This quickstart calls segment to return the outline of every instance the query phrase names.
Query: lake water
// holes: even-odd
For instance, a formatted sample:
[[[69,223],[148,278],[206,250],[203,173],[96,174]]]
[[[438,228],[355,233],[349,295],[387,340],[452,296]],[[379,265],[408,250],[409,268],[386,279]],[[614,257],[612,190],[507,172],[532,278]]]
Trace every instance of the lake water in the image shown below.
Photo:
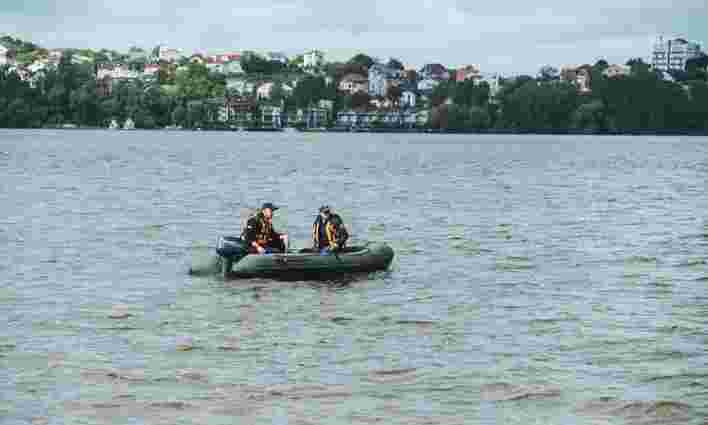
[[[708,138],[329,134],[64,131],[1,131],[0,136],[0,372],[0,424],[112,423],[403,424],[703,424],[708,414]],[[335,207],[350,226],[354,240],[386,240],[396,251],[391,270],[332,282],[283,282],[188,276],[190,266],[209,262],[218,235],[239,233],[240,210],[266,201],[284,206],[276,214],[277,229],[290,232],[292,245],[304,247],[318,207],[325,202]]]

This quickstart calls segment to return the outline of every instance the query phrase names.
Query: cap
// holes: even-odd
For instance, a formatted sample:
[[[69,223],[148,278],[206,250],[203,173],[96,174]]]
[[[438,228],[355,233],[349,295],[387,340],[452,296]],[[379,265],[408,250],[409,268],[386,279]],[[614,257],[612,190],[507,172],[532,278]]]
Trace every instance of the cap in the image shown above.
[[[274,211],[279,209],[279,207],[277,207],[273,204],[271,202],[267,202],[262,205],[261,209],[268,209],[268,208]]]
[[[330,207],[328,205],[324,205],[320,207],[319,210],[320,213],[330,213]]]

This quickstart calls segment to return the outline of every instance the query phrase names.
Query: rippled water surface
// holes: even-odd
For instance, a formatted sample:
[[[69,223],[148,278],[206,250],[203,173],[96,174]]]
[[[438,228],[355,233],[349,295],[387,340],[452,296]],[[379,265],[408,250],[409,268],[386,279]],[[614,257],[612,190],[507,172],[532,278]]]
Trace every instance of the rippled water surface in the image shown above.
[[[287,424],[329,423],[602,424],[704,424],[708,409],[708,138],[188,133],[179,132],[2,131],[0,143],[0,324],[0,424],[120,423]],[[276,221],[302,247],[319,204],[333,204],[351,226],[354,239],[388,241],[397,253],[390,271],[327,282],[283,282],[188,276],[188,267],[209,261],[217,235],[238,233],[240,208],[258,206],[263,200],[282,205]]]

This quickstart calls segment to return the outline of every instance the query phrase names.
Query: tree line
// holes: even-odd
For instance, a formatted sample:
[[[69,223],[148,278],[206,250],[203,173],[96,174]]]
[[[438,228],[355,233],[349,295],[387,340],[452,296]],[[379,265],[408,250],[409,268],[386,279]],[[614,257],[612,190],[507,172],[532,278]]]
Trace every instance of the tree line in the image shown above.
[[[676,81],[669,81],[640,60],[630,60],[631,73],[610,78],[602,74],[609,65],[603,60],[590,67],[591,92],[579,93],[575,84],[559,80],[556,70],[546,67],[536,76],[523,76],[503,81],[496,96],[491,96],[491,88],[485,83],[446,81],[437,85],[429,96],[419,100],[419,107],[430,110],[427,127],[446,130],[512,130],[543,131],[569,129],[601,131],[650,130],[708,130],[708,87],[704,65],[697,61]],[[111,92],[98,97],[95,65],[72,63],[70,54],[65,54],[57,67],[47,68],[43,76],[25,82],[9,67],[0,68],[0,127],[27,128],[53,127],[68,123],[93,127],[105,127],[113,118],[120,122],[132,117],[137,128],[152,128],[176,125],[185,127],[208,126],[216,120],[218,104],[210,100],[236,95],[227,90],[225,76],[209,72],[203,64],[188,64],[185,72],[173,73],[163,67],[158,75],[158,84],[137,80],[114,83]],[[314,105],[321,100],[332,100],[335,111],[370,108],[371,97],[365,93],[343,94],[336,89],[338,79],[350,72],[363,72],[373,62],[368,56],[360,54],[345,63],[327,65],[326,74],[333,78],[329,81],[323,76],[308,75],[301,78],[291,94],[286,93],[280,83],[275,84],[270,102],[282,104],[288,112]],[[244,63],[250,72],[276,72],[288,69],[288,65],[250,58]],[[401,94],[400,88],[391,88],[387,96],[394,106]],[[14,41],[26,55],[36,46]],[[389,67],[403,68],[399,61],[390,60]]]

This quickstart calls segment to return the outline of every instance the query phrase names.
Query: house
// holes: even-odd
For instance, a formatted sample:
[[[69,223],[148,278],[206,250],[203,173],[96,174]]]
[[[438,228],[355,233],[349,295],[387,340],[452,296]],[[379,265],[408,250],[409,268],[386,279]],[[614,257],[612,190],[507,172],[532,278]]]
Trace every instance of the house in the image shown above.
[[[183,56],[181,50],[174,48],[170,48],[166,46],[160,45],[158,51],[158,59],[162,61],[170,62],[171,63],[176,62]]]
[[[144,66],[143,75],[145,77],[157,75],[160,69],[160,65],[158,64],[147,64]]]
[[[7,65],[13,65],[15,62],[15,55],[14,50],[6,47],[0,44],[0,66]]]
[[[237,97],[227,97],[224,104],[227,121],[232,123],[237,126],[242,127],[248,126],[252,121],[257,108],[256,102],[252,98],[236,96]]]
[[[477,65],[467,65],[457,69],[456,74],[456,78],[455,78],[457,82],[463,82],[469,80],[477,81],[481,78],[480,67]]]
[[[419,92],[424,95],[429,95],[436,86],[442,81],[446,81],[450,79],[450,73],[445,67],[440,64],[426,64],[418,73],[418,83],[417,88]]]
[[[266,56],[268,60],[274,62],[278,62],[282,64],[287,64],[288,62],[288,56],[281,52],[268,52]]]
[[[128,65],[122,64],[115,65],[98,65],[96,74],[97,94],[99,96],[108,96],[112,93],[113,87],[116,81],[124,81],[139,78],[141,74],[139,72],[131,70]]]
[[[621,76],[626,76],[631,74],[631,66],[614,64],[609,66],[603,71],[603,75],[609,78],[613,78]]]
[[[390,99],[386,98],[378,97],[374,97],[369,103],[378,109],[390,108],[393,106],[393,102]]]
[[[438,63],[434,63],[430,64],[426,64],[418,73],[421,79],[428,79],[436,81],[449,80],[450,78],[450,74],[448,70],[442,65]]]
[[[57,66],[60,62],[63,56],[63,51],[59,49],[54,49],[49,51],[48,56],[48,60],[50,64]]]
[[[240,59],[238,60],[232,60],[226,61],[223,65],[222,69],[224,74],[230,75],[237,74],[243,74],[244,71],[241,65]]]
[[[10,66],[9,70],[17,75],[21,81],[25,81],[25,82],[29,81],[31,77],[31,73],[29,71],[27,67],[19,64],[15,64]]]
[[[311,50],[306,52],[303,56],[303,68],[318,68],[324,64],[324,53],[318,50]]]
[[[224,73],[224,68],[225,62],[222,57],[217,55],[213,55],[206,58],[206,65],[207,69],[211,72],[220,73]]]
[[[397,70],[392,69],[380,63],[375,63],[369,68],[368,75],[368,93],[372,96],[379,96],[384,97],[391,86],[396,85],[400,82],[400,76]]]
[[[580,93],[589,93],[590,91],[592,66],[589,65],[575,66],[569,66],[568,65],[561,67],[560,76],[561,81],[569,82],[575,85]]]
[[[339,90],[352,94],[356,92],[368,92],[368,79],[364,76],[359,74],[351,73],[344,76],[340,81],[338,86]]]
[[[256,88],[256,84],[254,82],[247,80],[245,76],[230,76],[226,78],[226,87],[227,91],[238,94],[244,96],[249,96],[254,92]]]
[[[230,52],[232,53],[228,53],[222,54],[220,56],[223,62],[235,61],[240,61],[241,59],[241,54],[236,52]]]
[[[403,89],[399,103],[401,108],[415,108],[416,106],[417,94],[414,90],[408,89]]]
[[[97,78],[96,83],[96,95],[99,97],[106,97],[111,95],[113,86],[113,82],[110,75],[107,75],[102,78]]]
[[[433,89],[439,84],[440,80],[436,80],[431,78],[424,78],[419,81],[417,85],[417,89],[420,93],[424,95],[428,95],[432,93]]]
[[[135,79],[139,77],[139,73],[130,69],[128,65],[122,64],[118,64],[116,65],[99,65],[97,68],[96,79],[100,80],[109,75],[113,80],[120,80]]]

